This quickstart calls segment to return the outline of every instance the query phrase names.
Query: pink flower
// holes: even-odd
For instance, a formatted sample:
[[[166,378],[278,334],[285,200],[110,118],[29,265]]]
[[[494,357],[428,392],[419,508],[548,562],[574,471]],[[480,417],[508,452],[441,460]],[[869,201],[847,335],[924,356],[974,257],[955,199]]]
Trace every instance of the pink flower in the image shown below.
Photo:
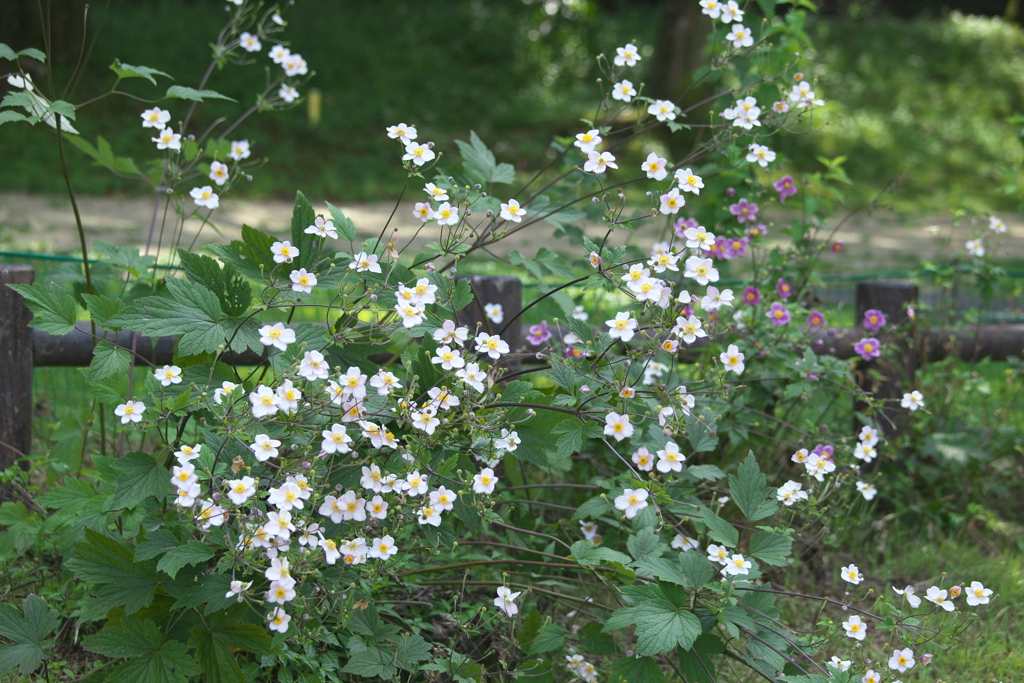
[[[773,184],[774,188],[779,194],[780,203],[784,204],[787,197],[795,195],[797,191],[794,179],[791,176],[787,175],[782,178]]]
[[[737,217],[738,222],[743,223],[748,221],[755,222],[759,208],[756,204],[749,202],[745,199],[741,199],[738,203],[731,205],[729,209],[731,213]]]
[[[807,325],[811,328],[818,328],[822,327],[825,323],[823,315],[817,311],[812,311],[808,317],[807,321]]]
[[[534,346],[538,346],[549,340],[552,336],[548,328],[546,320],[538,324],[530,327],[529,330],[526,341]]]
[[[791,320],[790,312],[780,303],[774,301],[766,315],[770,319],[772,326],[782,326],[788,324]]]
[[[881,344],[877,338],[864,338],[855,345],[854,349],[866,362],[881,355]]]
[[[689,228],[697,229],[699,225],[698,221],[694,218],[679,218],[674,225],[675,232],[678,237],[684,237],[685,230]]]
[[[761,294],[759,289],[749,285],[744,291],[743,296],[743,301],[752,306],[755,306],[759,304],[761,300]]]
[[[784,299],[788,299],[792,295],[792,291],[791,287],[783,278],[779,278],[776,287],[776,291],[780,297]]]
[[[874,309],[870,309],[864,312],[863,327],[868,330],[876,331],[883,327],[886,323],[886,317],[880,310]]]

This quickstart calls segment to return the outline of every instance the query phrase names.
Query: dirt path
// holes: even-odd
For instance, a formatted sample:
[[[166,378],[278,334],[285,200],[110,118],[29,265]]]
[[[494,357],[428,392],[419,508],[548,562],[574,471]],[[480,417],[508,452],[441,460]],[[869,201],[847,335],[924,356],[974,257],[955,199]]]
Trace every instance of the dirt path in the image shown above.
[[[921,261],[964,254],[964,242],[985,232],[987,220],[953,227],[950,217],[941,215],[906,218],[889,213],[877,212],[854,217],[843,224],[834,237],[845,244],[841,254],[828,256],[832,268],[846,272],[916,267]],[[0,192],[0,251],[43,253],[72,253],[79,247],[71,206],[66,197]],[[121,245],[146,246],[153,210],[153,201],[145,198],[81,197],[79,207],[89,240],[103,239]],[[213,214],[216,230],[205,227],[198,243],[238,239],[243,222],[284,236],[288,231],[292,206],[290,202],[227,200]],[[552,229],[545,225],[529,228],[496,245],[493,254],[504,256],[514,249],[530,257],[542,246],[561,250],[568,246],[563,240],[551,240]],[[360,238],[376,237],[387,223],[395,205],[383,204],[337,204],[356,224]],[[997,256],[1024,257],[1024,216],[1004,216],[1009,230],[991,246]],[[402,243],[410,241],[422,224],[412,216],[412,203],[399,205],[390,226],[398,230]],[[431,223],[413,241],[414,248],[438,238],[438,228]],[[194,218],[185,222],[183,244],[189,244],[202,224]],[[620,239],[631,239],[644,248],[655,239],[641,234],[620,233]],[[584,225],[587,234],[604,235],[600,225]],[[772,232],[772,239],[784,239],[777,227]],[[163,236],[164,246],[171,236]],[[326,213],[325,207],[316,208]]]

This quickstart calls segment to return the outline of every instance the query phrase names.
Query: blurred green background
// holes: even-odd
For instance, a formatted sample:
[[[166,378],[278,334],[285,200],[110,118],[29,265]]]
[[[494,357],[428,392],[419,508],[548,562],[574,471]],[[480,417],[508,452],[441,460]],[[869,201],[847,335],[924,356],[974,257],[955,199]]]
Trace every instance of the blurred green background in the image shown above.
[[[687,82],[681,71],[699,61],[701,39],[710,25],[693,0],[450,0],[442,6],[417,0],[300,0],[286,10],[290,48],[302,54],[317,74],[309,85],[323,92],[323,120],[312,126],[303,104],[290,111],[255,116],[237,129],[268,162],[235,196],[290,198],[295,190],[352,201],[394,200],[404,181],[396,142],[386,139],[384,127],[402,121],[419,125],[422,137],[452,151],[451,140],[475,129],[500,156],[526,172],[543,162],[550,136],[576,133],[597,100],[595,56],[633,39],[645,52],[638,75],[652,96],[677,97]],[[1024,112],[1024,34],[1015,19],[1019,0],[961,1],[961,9],[986,14],[972,17],[949,3],[920,0],[832,2],[808,20],[816,50],[800,64],[828,105],[807,134],[779,136],[775,144],[788,156],[793,172],[817,170],[819,156],[844,156],[853,181],[852,203],[872,198],[894,178],[900,183],[886,201],[899,210],[924,211],[964,207],[976,211],[1017,209],[1016,185],[1022,155],[1016,112]],[[180,84],[195,86],[210,57],[205,46],[223,23],[226,3],[195,0],[113,0],[93,3],[88,24],[100,36],[72,101],[81,102],[108,88],[114,75],[107,68],[115,59],[165,70]],[[0,164],[0,191],[62,192],[52,135],[8,125],[0,127],[0,151],[11,163]],[[103,134],[119,154],[147,159],[153,147],[135,119],[146,105],[119,96],[82,108],[77,127],[90,139]],[[69,77],[80,48],[82,0],[52,3],[54,58],[59,85]],[[0,40],[16,48],[43,47],[35,0],[7,0],[0,12]],[[266,79],[266,44],[255,64],[216,71],[208,86],[248,104]],[[144,188],[91,168],[82,154],[72,150],[73,179],[79,192],[137,194]],[[199,107],[198,130],[221,115],[236,115],[240,105],[218,103]],[[142,97],[153,97],[161,91],[138,79],[121,84]],[[172,116],[180,120],[186,103],[171,101]]]

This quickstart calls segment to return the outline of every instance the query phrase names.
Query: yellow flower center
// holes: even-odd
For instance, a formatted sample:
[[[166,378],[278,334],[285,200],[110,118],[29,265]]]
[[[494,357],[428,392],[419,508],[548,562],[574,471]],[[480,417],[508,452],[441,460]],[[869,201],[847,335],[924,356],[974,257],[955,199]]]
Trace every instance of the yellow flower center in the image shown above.
[[[124,412],[126,414],[130,415],[134,413],[134,407],[129,405],[125,407]]]
[[[635,495],[630,495],[627,500],[630,505],[635,505],[639,502],[639,498],[638,496],[634,494]]]
[[[234,489],[236,493],[244,493],[246,489],[245,485],[241,483],[240,483],[236,485]]]

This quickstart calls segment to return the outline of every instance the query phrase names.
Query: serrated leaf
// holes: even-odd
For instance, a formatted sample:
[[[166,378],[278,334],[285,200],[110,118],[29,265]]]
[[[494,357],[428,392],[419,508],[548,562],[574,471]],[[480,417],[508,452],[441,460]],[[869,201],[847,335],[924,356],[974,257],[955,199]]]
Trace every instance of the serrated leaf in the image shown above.
[[[36,498],[35,502],[48,509],[61,509],[73,513],[80,509],[96,496],[96,492],[88,482],[68,476],[64,479],[63,486],[50,488],[47,493]]]
[[[120,472],[110,504],[110,509],[115,510],[133,507],[148,497],[165,497],[169,490],[170,472],[156,461],[152,455],[140,452],[133,452],[114,462],[113,467]]]
[[[714,481],[725,478],[726,474],[719,467],[712,465],[697,465],[695,466],[690,466],[685,469],[686,474],[699,480],[710,481]]]
[[[116,59],[109,67],[120,78],[144,78],[149,81],[154,85],[158,84],[153,76],[161,76],[171,79],[170,75],[164,72],[149,67],[128,65],[123,63]]]
[[[452,292],[450,300],[450,305],[455,312],[463,309],[473,301],[473,292],[468,280],[463,279],[457,282]]]
[[[208,616],[201,625],[195,627],[191,630],[189,644],[196,652],[196,658],[203,671],[203,680],[212,683],[242,683],[246,680],[235,658],[233,650],[241,650],[257,653],[266,653],[272,650],[272,640],[263,624],[245,623],[250,611],[244,606],[236,604],[232,609]]]
[[[652,530],[646,529],[630,536],[627,540],[627,547],[628,551],[634,560],[639,560],[645,557],[660,557],[666,548],[661,542],[659,536]]]
[[[153,558],[181,545],[181,541],[169,529],[161,528],[147,534],[144,541],[138,542],[136,546],[133,558],[135,562],[140,562]]]
[[[99,381],[113,375],[127,373],[129,369],[131,356],[127,350],[119,348],[106,341],[99,341],[94,348],[94,355],[89,367],[91,381]]]
[[[616,661],[612,668],[608,679],[609,683],[663,683],[666,679],[656,660],[649,657],[635,656],[621,658]]]
[[[67,334],[74,330],[78,309],[73,296],[62,287],[54,283],[46,284],[12,284],[7,286],[21,295],[34,315],[31,323],[31,327],[57,335]]]
[[[50,113],[54,113],[58,114],[62,117],[73,121],[76,119],[75,106],[69,102],[61,100],[56,100],[47,106],[46,111]]]
[[[38,49],[34,48],[27,48],[18,52],[16,56],[25,56],[36,60],[42,63],[46,63],[46,57],[45,53]]]
[[[637,573],[641,575],[652,576],[660,580],[686,587],[692,586],[693,582],[676,561],[666,558],[647,557],[635,563]]]
[[[205,99],[218,99],[236,102],[234,99],[212,90],[203,89],[199,90],[183,86],[179,86],[175,85],[168,88],[165,96],[201,102]]]
[[[701,518],[708,529],[708,533],[710,538],[728,547],[733,548],[737,546],[739,539],[739,534],[737,529],[731,524],[717,515],[708,508],[701,509]]]
[[[56,627],[59,620],[59,613],[49,607],[43,599],[33,594],[27,597],[23,604],[23,615],[10,604],[0,604],[0,635],[13,642],[0,645],[0,675],[5,675],[17,667],[24,676],[34,672],[42,662],[53,642],[46,639]]]
[[[560,649],[564,646],[568,633],[565,628],[553,623],[548,623],[541,629],[529,645],[527,649],[528,654],[535,655]]]
[[[313,264],[313,246],[314,235],[305,233],[306,228],[314,224],[315,218],[315,212],[307,198],[300,190],[296,195],[291,222],[291,243],[299,249],[299,254],[289,269],[308,268]]]
[[[601,564],[603,562],[617,562],[621,564],[629,564],[632,560],[628,555],[608,548],[597,546],[592,541],[586,540],[581,540],[574,543],[571,547],[571,551],[572,555],[581,566],[593,566]]]
[[[403,636],[397,643],[395,649],[396,656],[395,663],[399,668],[409,671],[414,672],[418,670],[417,663],[430,659],[431,655],[432,646],[428,643],[419,635],[412,635],[410,636]]]
[[[593,518],[597,518],[606,513],[612,510],[612,506],[608,501],[606,497],[596,496],[588,500],[583,503],[572,516],[570,521],[578,521],[582,519]]]
[[[181,568],[188,565],[195,565],[206,561],[214,556],[215,552],[211,547],[197,540],[190,540],[185,544],[171,549],[158,561],[157,570],[165,572],[173,579]]]
[[[397,667],[394,663],[396,657],[391,653],[376,647],[368,647],[367,649],[353,654],[343,668],[342,672],[351,673],[363,677],[389,679],[393,678],[397,673]]]
[[[707,558],[702,554],[696,551],[690,551],[679,554],[678,561],[680,567],[684,574],[690,579],[691,583],[688,587],[693,590],[698,590],[712,580],[715,575],[715,569]]]
[[[637,652],[646,657],[666,652],[678,646],[688,650],[703,630],[700,621],[693,613],[677,607],[663,597],[644,601],[634,606],[622,608],[613,613],[606,623],[604,630],[608,631],[635,625],[637,639]]]
[[[497,164],[494,155],[487,147],[475,132],[471,130],[469,143],[457,139],[456,143],[464,160],[464,168],[467,173],[480,176],[483,183],[511,183],[515,181],[515,171],[514,167],[506,163]]]
[[[252,299],[252,288],[231,264],[226,264],[222,267],[213,259],[204,255],[195,254],[183,249],[178,249],[178,256],[183,270],[190,281],[205,287],[217,295],[222,312],[229,316],[237,318],[247,313]]]
[[[118,667],[106,678],[105,683],[186,683],[194,676],[200,673],[199,668],[192,657],[188,655],[186,645],[177,640],[169,640],[153,651],[144,656],[132,660]]]
[[[200,353],[217,351],[219,346],[225,342],[224,331],[219,322],[222,314],[218,297],[208,289],[195,283],[177,279],[167,279],[167,287],[171,298],[151,296],[136,300],[120,313],[109,319],[109,324],[151,336],[181,335],[178,344],[178,352],[183,355],[196,355]]]
[[[136,563],[133,558],[133,550],[125,544],[90,529],[84,529],[84,540],[76,545],[75,554],[65,561],[65,565],[79,580],[112,588],[113,592],[96,591],[108,599],[112,606],[124,606],[126,614],[132,614],[149,604],[159,583],[153,561]]]
[[[27,121],[28,117],[25,115],[15,111],[7,109],[7,110],[0,111],[0,125],[10,122]]]
[[[339,238],[349,242],[354,242],[357,236],[355,226],[352,220],[347,217],[341,210],[334,206],[329,202],[325,202],[339,235]]]
[[[120,310],[122,303],[120,300],[113,300],[107,297],[98,295],[82,294],[82,297],[85,302],[91,318],[98,326],[107,326],[108,319]]]
[[[771,515],[777,510],[777,503],[774,499],[774,490],[766,486],[766,476],[762,473],[752,452],[748,452],[748,456],[740,466],[737,475],[729,475],[730,492],[733,500],[747,519],[753,521],[762,519]]]
[[[754,557],[774,566],[784,566],[792,550],[792,537],[782,534],[767,532],[759,532],[750,538],[750,554]]]

